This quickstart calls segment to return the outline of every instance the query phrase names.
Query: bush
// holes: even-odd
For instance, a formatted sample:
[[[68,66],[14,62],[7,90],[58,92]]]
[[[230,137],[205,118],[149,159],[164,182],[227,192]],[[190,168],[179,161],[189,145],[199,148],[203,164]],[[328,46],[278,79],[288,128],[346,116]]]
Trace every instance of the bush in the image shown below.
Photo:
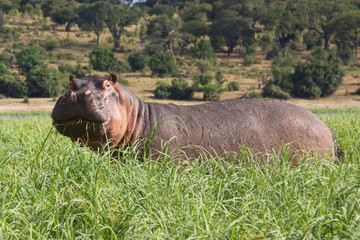
[[[17,76],[8,74],[9,75],[0,75],[0,94],[7,96],[7,97],[20,98],[24,97],[26,94],[27,90],[25,85],[24,82],[20,81],[18,77]]]
[[[290,94],[287,92],[283,91],[280,87],[276,85],[271,82],[268,82],[263,89],[262,95],[263,97],[267,97],[271,98],[287,100],[290,99]]]
[[[204,74],[209,72],[212,71],[214,65],[213,64],[213,63],[207,60],[203,59],[196,59],[192,61],[191,64],[196,67],[201,74]]]
[[[244,57],[244,66],[248,66],[253,64],[257,64],[261,62],[258,60],[257,59],[255,56],[247,55]]]
[[[328,96],[337,90],[342,82],[343,76],[344,75],[340,67],[340,63],[333,55],[328,53],[324,50],[320,48],[316,48],[311,54],[307,62],[301,62],[296,66],[294,74],[291,76],[291,80],[294,86],[292,94],[297,97],[301,97],[314,98],[324,97]]]
[[[118,62],[114,54],[111,50],[110,48],[103,46],[97,46],[91,53],[89,57],[90,58],[90,62],[94,70],[103,71],[112,71],[116,69]]]
[[[17,56],[17,63],[18,67],[23,74],[27,74],[29,71],[37,66],[39,66],[43,65],[43,56],[42,51],[39,47],[35,46],[31,46],[21,50]]]
[[[347,66],[351,64],[356,62],[356,55],[355,53],[348,45],[344,44],[337,44],[337,49],[336,53],[339,58],[341,59],[342,63],[342,64]]]
[[[214,51],[209,40],[203,39],[201,39],[195,46],[192,50],[192,58],[197,59],[201,59],[206,60],[212,63],[215,63],[216,61],[216,56]]]
[[[113,71],[116,71],[122,73],[131,72],[131,67],[129,63],[127,62],[129,61],[124,60],[120,60],[118,61],[117,62],[115,66],[114,65]]]
[[[180,78],[176,79],[171,80],[171,86],[162,81],[158,81],[156,85],[158,85],[157,86],[154,92],[155,97],[165,99],[175,99],[173,100],[189,99],[191,98],[193,94],[193,90],[184,79]]]
[[[130,54],[127,59],[128,62],[131,67],[132,71],[143,71],[147,66],[149,62],[149,58],[147,54],[143,52],[135,52],[131,54]]]
[[[26,79],[26,83],[28,90],[28,97],[55,97],[59,95],[63,85],[61,73],[56,69],[49,68],[45,66],[36,66],[27,74]]]
[[[220,93],[224,91],[223,85],[223,81],[217,81],[212,75],[208,74],[204,74],[196,76],[195,76],[193,80],[194,82],[193,87],[194,91],[202,92],[204,94],[204,98],[202,98],[206,101],[218,101],[220,98]]]
[[[232,81],[228,83],[226,89],[227,87],[227,91],[237,91],[241,88],[240,87],[239,83],[235,81]]]
[[[75,65],[69,64],[60,64],[59,67],[59,71],[60,71],[65,74],[69,75],[73,75],[79,77],[85,76],[89,74],[90,72],[87,68],[82,66],[79,64]]]
[[[45,49],[48,51],[52,51],[58,48],[59,48],[60,44],[57,40],[52,39],[48,39],[44,41],[43,41],[42,45],[44,48]]]
[[[6,65],[11,65],[15,63],[15,55],[12,53],[6,50],[4,50],[0,55],[0,61],[4,63]]]
[[[244,94],[244,95],[239,98],[243,99],[249,99],[258,98],[262,98],[262,94],[258,92],[252,91],[250,92],[248,92]]]
[[[3,62],[0,61],[0,76],[6,75],[10,74],[10,73],[6,66]]]
[[[177,65],[173,56],[168,52],[158,52],[156,53],[150,57],[149,66],[151,70],[153,75],[157,75],[160,77],[173,76],[177,74]]]
[[[154,95],[156,98],[165,99],[169,99],[169,98],[171,94],[169,89],[170,87],[166,82],[162,81],[158,81],[156,84],[156,87],[154,91]]]

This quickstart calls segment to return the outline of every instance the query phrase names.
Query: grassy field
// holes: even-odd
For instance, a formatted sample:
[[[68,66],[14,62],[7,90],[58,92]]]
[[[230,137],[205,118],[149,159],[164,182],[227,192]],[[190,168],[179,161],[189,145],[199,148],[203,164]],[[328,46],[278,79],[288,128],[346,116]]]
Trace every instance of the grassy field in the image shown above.
[[[334,130],[347,157],[337,164],[329,164],[325,158],[322,162],[302,163],[297,167],[290,166],[281,156],[272,156],[278,161],[273,165],[264,167],[236,162],[225,162],[217,158],[200,161],[188,162],[186,167],[182,164],[175,164],[171,156],[163,157],[157,161],[146,159],[139,162],[136,158],[136,152],[131,150],[126,151],[123,158],[115,161],[105,149],[101,155],[82,148],[55,132],[51,125],[51,120],[47,113],[42,112],[37,116],[33,113],[24,118],[13,118],[20,115],[14,112],[12,116],[3,113],[0,117],[0,239],[360,239],[360,112],[356,109],[348,110],[315,110],[324,121]],[[311,157],[304,157],[304,161],[311,161]]]

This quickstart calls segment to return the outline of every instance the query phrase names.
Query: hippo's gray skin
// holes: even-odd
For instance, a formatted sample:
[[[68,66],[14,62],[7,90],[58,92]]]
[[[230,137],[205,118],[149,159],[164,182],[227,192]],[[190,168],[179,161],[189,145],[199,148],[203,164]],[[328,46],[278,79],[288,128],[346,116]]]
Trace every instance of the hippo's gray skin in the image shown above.
[[[279,151],[283,144],[289,144],[290,151],[312,151],[315,156],[329,156],[333,162],[337,151],[337,144],[330,129],[313,114],[302,108],[294,105],[272,100],[244,99],[235,99],[190,106],[180,106],[172,104],[147,103],[142,101],[125,87],[117,82],[117,77],[114,73],[108,79],[94,75],[88,76],[78,79],[71,75],[69,90],[59,98],[52,112],[53,123],[59,132],[75,141],[80,140],[91,148],[96,149],[102,146],[107,140],[111,140],[112,147],[124,148],[139,139],[149,138],[154,131],[156,136],[152,146],[153,150],[160,150],[163,142],[171,140],[171,150],[183,149],[183,153],[194,157],[200,149],[220,155],[225,151],[238,152],[240,147],[246,146],[259,153]]]

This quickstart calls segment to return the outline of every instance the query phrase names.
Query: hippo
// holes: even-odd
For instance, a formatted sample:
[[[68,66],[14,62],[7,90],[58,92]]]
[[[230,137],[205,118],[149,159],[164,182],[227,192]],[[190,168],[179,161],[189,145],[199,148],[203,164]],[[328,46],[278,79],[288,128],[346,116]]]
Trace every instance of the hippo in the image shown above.
[[[80,78],[70,76],[68,89],[65,94],[59,97],[51,114],[55,128],[62,134],[69,137],[73,141],[80,141],[89,148],[96,150],[100,148],[105,144],[109,144],[113,149],[123,149],[145,139],[152,139],[151,150],[155,153],[161,151],[164,145],[168,145],[168,154],[174,154],[178,150],[187,157],[195,158],[203,152],[219,155],[230,152],[237,153],[243,147],[249,148],[253,153],[279,153],[284,145],[288,144],[290,153],[311,152],[315,156],[328,157],[331,161],[335,161],[340,152],[336,139],[329,127],[320,120],[313,114],[301,107],[291,104],[276,100],[254,99],[233,99],[194,105],[181,105],[146,102],[142,101],[126,87],[118,82],[118,77],[113,73],[107,78],[96,75],[91,75]]]

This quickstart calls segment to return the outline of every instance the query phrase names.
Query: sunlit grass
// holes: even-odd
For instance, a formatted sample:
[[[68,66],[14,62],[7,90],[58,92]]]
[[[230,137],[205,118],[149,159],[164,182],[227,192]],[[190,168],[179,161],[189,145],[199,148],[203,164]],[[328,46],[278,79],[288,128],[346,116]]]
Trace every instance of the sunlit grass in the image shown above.
[[[225,162],[220,158],[211,158],[204,161],[185,162],[180,164],[171,156],[161,157],[156,161],[146,158],[139,160],[138,153],[130,149],[126,150],[121,158],[115,162],[110,152],[104,150],[101,155],[82,148],[55,132],[51,125],[50,117],[14,119],[0,117],[0,238],[9,239],[208,239],[324,239],[360,239],[360,190],[360,153],[360,112],[350,114],[340,113],[319,116],[334,130],[346,155],[345,159],[336,164],[330,164],[324,159],[321,163],[312,161],[310,156],[306,156],[297,168],[275,156],[276,160],[274,165],[260,166],[256,164],[256,157],[252,157],[254,162],[250,164],[235,162]]]

